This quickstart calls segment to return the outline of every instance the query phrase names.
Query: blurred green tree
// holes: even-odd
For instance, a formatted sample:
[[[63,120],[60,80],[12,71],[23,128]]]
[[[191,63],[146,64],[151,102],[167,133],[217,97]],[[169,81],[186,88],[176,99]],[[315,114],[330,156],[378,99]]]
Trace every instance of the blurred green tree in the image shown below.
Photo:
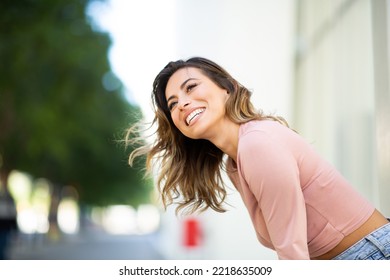
[[[1,0],[0,5],[0,168],[4,176],[14,169],[22,170],[36,177],[44,177],[58,185],[72,185],[78,189],[81,201],[87,204],[100,206],[122,203],[135,205],[146,202],[152,185],[150,180],[145,180],[139,168],[130,168],[127,164],[127,151],[116,141],[122,137],[121,132],[140,118],[141,114],[139,107],[129,103],[123,96],[123,88],[119,81],[111,71],[107,54],[111,43],[108,34],[93,29],[90,20],[85,14],[90,0],[43,0],[39,1],[27,0]]]

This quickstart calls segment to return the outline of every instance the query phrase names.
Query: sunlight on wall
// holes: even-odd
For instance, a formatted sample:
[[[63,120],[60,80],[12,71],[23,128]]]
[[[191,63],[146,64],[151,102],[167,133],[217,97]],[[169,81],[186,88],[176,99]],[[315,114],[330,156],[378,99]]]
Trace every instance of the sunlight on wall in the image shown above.
[[[160,224],[160,214],[158,210],[155,206],[151,205],[145,205],[147,204],[143,205],[140,205],[137,210],[137,221],[139,233],[144,234],[150,233],[156,231],[158,228]]]
[[[22,172],[14,170],[9,174],[8,182],[9,190],[15,201],[17,212],[17,220],[18,226],[21,231],[25,233],[36,233],[38,226],[38,218],[30,202],[30,198],[32,191],[32,179],[26,174]]]
[[[48,181],[44,179],[38,179],[33,181],[31,177],[25,173],[15,170],[10,173],[8,181],[10,192],[15,201],[17,212],[17,220],[18,226],[21,232],[29,234],[38,233],[47,233],[49,229],[49,223],[48,219],[51,200],[50,191],[50,186]]]
[[[14,199],[18,201],[27,201],[32,191],[32,181],[30,177],[26,174],[15,170],[10,173],[8,180],[10,194],[14,197]]]
[[[124,205],[117,205],[113,206],[107,207],[103,213],[103,221],[102,219],[104,229],[108,232],[112,234],[130,234],[135,233],[137,228],[136,221],[136,212],[134,208],[130,206]]]
[[[104,230],[111,234],[121,234],[119,235],[127,234],[149,234],[155,232],[160,227],[160,214],[157,208],[153,205],[146,204],[144,205],[140,205],[136,210],[134,207],[127,205],[115,205],[103,208],[97,207],[93,208],[91,214],[91,220],[96,224],[103,227]]]
[[[57,217],[58,221],[58,225],[62,232],[69,234],[73,234],[78,232],[80,227],[79,220],[79,208],[76,200],[68,197],[61,200],[58,207],[58,213]]]
[[[8,181],[10,192],[15,201],[17,212],[17,221],[20,232],[28,234],[36,234],[34,233],[44,234],[49,232],[50,224],[49,222],[50,208],[52,200],[52,190],[49,182],[45,179],[39,179],[33,180],[28,174],[15,170],[10,173]],[[62,232],[68,234],[73,234],[78,232],[80,224],[79,221],[79,208],[77,202],[77,196],[71,187],[65,187],[63,197],[59,204],[58,211],[53,212],[58,221],[58,225]]]

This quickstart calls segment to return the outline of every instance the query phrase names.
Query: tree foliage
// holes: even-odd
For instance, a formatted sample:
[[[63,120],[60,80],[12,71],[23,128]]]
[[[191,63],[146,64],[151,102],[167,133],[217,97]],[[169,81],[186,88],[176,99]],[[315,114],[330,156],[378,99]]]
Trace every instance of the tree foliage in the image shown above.
[[[122,87],[103,87],[102,78],[111,79],[111,84],[116,85],[117,81],[111,71],[107,53],[111,43],[108,34],[93,30],[85,11],[89,1],[85,0],[2,0],[0,4],[0,151],[3,173],[16,169],[25,171],[36,177],[44,177],[60,185],[72,185],[79,189],[82,201],[91,204],[105,205],[119,203],[137,204],[146,200],[151,186],[150,181],[144,180],[141,170],[127,166],[127,151],[115,141],[120,139],[125,128],[138,120],[142,116],[139,107],[129,104],[124,97]]]

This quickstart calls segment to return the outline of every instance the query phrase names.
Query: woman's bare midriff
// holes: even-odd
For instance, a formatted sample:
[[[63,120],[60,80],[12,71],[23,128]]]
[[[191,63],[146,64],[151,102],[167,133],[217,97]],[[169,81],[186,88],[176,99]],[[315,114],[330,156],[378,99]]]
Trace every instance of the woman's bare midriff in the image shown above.
[[[328,252],[320,256],[313,258],[315,260],[329,260],[333,258],[341,253],[366,236],[382,226],[390,222],[379,212],[380,211],[375,210],[368,220],[361,226],[353,232],[342,239],[342,241],[335,247]]]

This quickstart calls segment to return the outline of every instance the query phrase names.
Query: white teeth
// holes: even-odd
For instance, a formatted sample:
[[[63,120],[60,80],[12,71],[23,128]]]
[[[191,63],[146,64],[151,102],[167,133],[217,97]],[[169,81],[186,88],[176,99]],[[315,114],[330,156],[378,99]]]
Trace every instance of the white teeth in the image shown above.
[[[197,109],[190,113],[186,119],[186,122],[188,126],[190,123],[194,118],[205,110],[204,108],[200,109]]]

